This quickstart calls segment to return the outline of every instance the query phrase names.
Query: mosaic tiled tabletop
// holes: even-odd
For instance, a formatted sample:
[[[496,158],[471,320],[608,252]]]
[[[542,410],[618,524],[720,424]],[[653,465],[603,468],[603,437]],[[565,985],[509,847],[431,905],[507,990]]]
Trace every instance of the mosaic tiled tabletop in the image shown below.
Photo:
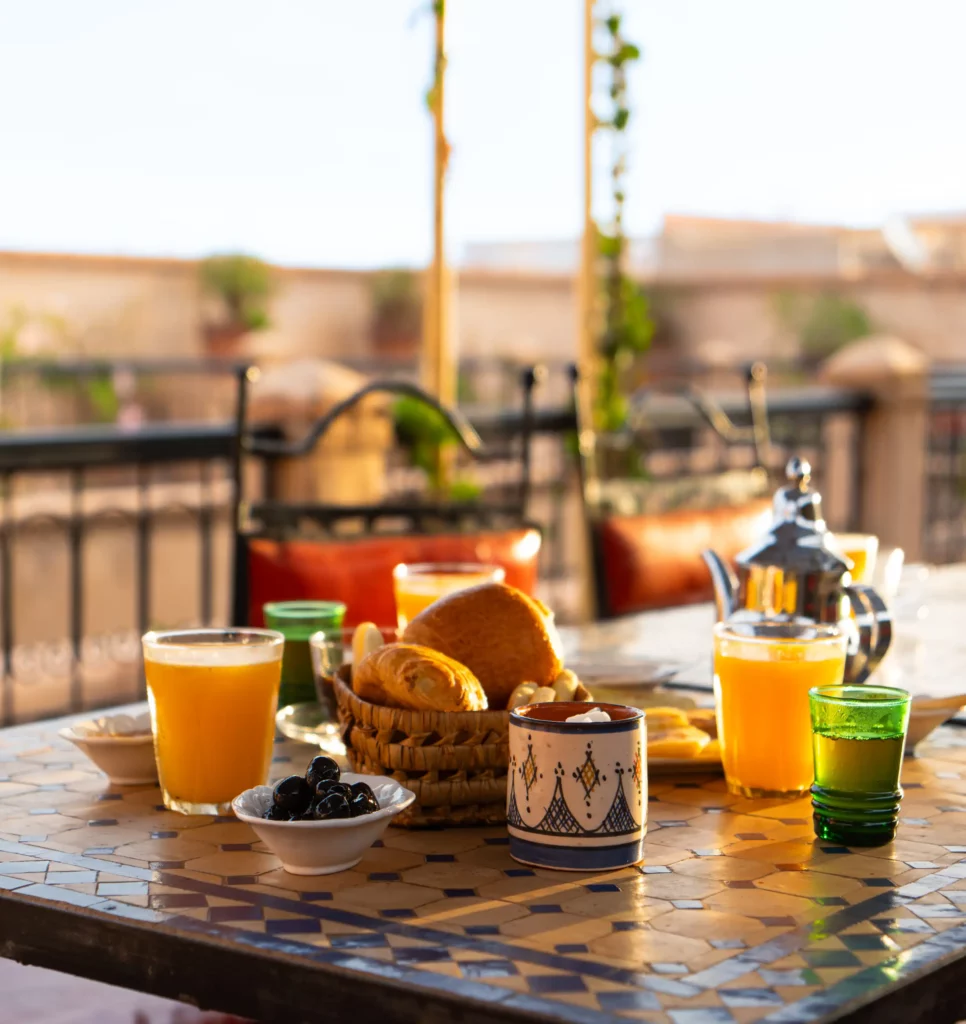
[[[454,999],[481,1012],[480,1019],[640,1020],[678,1024],[829,1020],[966,950],[966,737],[947,728],[925,758],[906,761],[903,823],[898,841],[888,847],[856,853],[813,839],[807,802],[753,802],[727,794],[720,777],[651,780],[646,863],[614,873],[576,875],[524,868],[508,856],[505,831],[500,828],[414,832],[391,829],[356,869],[333,876],[299,877],[285,873],[247,826],[230,818],[184,817],[165,810],[155,786],[112,788],[79,752],[56,737],[57,723],[0,731],[0,951],[116,980],[79,961],[49,961],[19,933],[41,907],[88,937],[106,928],[93,958],[112,960],[118,945],[143,943],[151,934],[209,940],[209,949],[259,955],[266,972],[227,968],[234,976],[220,1008],[272,1017],[278,1012],[257,996],[293,965],[313,971],[314,979],[355,979],[362,1001],[384,984],[400,987],[394,1010],[400,1019],[426,1019],[426,1008]],[[168,955],[158,952],[155,972],[121,976],[134,986],[197,998],[187,978],[160,985]],[[282,775],[290,758],[300,768],[312,750],[289,742],[278,747],[275,770]],[[310,1019],[295,987],[286,1020]]]
[[[785,803],[746,800],[729,795],[720,777],[651,778],[645,863],[613,873],[579,875],[527,868],[509,859],[505,830],[499,828],[416,832],[390,829],[357,868],[334,876],[299,877],[286,874],[247,826],[232,818],[184,817],[164,810],[157,787],[112,788],[80,752],[55,736],[61,721],[0,731],[0,954],[271,1021],[374,1019],[421,1021],[559,1020],[581,1022],[640,1020],[673,1024],[855,1020],[936,1022],[966,1018],[966,729],[947,727],[904,771],[905,797],[899,839],[887,847],[857,852],[814,840],[807,800]],[[939,693],[965,689],[966,639],[961,623],[966,567],[932,574],[928,614],[897,621],[897,654],[883,670],[889,682]],[[709,665],[697,637],[710,637],[710,609],[687,608],[580,631],[586,646]],[[276,777],[303,768],[313,751],[287,742],[277,748]]]

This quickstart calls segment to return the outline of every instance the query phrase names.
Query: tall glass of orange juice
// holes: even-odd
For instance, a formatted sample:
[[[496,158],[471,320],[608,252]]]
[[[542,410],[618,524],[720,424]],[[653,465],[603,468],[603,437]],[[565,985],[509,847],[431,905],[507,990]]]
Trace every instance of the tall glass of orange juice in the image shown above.
[[[401,631],[417,615],[436,600],[455,592],[486,582],[504,582],[505,572],[500,566],[470,563],[432,563],[410,564],[401,563],[395,567],[393,574],[398,626]]]
[[[811,687],[842,684],[845,667],[847,636],[838,626],[763,621],[718,623],[714,631],[714,684],[718,730],[727,785],[731,792],[750,797],[775,797],[799,795],[808,792],[814,777],[809,696]]]
[[[229,628],[146,633],[142,640],[148,694],[157,764],[164,803],[168,808],[187,814],[229,814],[232,799],[248,788],[266,783],[271,762],[284,636],[274,630]]]

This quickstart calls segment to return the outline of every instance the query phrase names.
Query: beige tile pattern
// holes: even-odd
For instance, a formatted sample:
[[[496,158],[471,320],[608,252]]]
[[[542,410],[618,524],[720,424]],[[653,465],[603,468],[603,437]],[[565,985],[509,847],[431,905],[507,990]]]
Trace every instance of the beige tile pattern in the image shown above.
[[[154,787],[111,788],[82,755],[56,738],[57,722],[0,732],[0,900],[30,897],[84,908],[106,919],[125,914],[135,927],[216,928],[223,942],[238,936],[274,955],[326,957],[361,973],[404,972],[408,984],[448,985],[468,1000],[496,991],[521,993],[564,1020],[611,1019],[683,1024],[758,1021],[783,1009],[787,1020],[821,1020],[839,1000],[863,990],[886,992],[903,973],[903,950],[940,955],[939,937],[966,950],[966,787],[966,744],[953,729],[939,734],[935,754],[906,764],[907,797],[899,839],[888,847],[852,853],[814,839],[807,802],[756,802],[730,797],[719,777],[662,778],[652,787],[645,863],[613,873],[565,874],[516,864],[508,855],[505,831],[498,828],[417,832],[390,830],[355,869],[333,876],[289,876],[247,827],[231,818],[183,817],[164,809]],[[310,749],[280,743],[272,773],[280,775],[308,760]],[[904,906],[892,896],[903,885]]]

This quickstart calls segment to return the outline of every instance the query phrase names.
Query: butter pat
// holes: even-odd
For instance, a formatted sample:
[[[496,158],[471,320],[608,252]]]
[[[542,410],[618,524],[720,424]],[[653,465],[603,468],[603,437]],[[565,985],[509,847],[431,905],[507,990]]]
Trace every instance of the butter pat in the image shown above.
[[[571,723],[582,723],[605,722],[611,721],[610,714],[597,707],[593,707],[588,711],[584,712],[568,717],[564,722]]]

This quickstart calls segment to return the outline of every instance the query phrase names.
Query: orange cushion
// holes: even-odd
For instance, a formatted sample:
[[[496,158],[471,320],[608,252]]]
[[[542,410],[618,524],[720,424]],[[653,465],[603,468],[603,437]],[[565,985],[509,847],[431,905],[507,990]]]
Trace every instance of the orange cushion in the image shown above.
[[[712,548],[728,562],[767,530],[771,515],[771,502],[765,499],[741,505],[704,511],[677,511],[655,515],[615,516],[598,523],[598,551],[607,597],[607,615],[618,615],[650,609],[676,606],[708,600],[713,596],[710,574],[701,556],[703,549]]]
[[[340,541],[300,540],[282,542],[257,538],[248,540],[249,600],[249,623],[263,625],[262,605],[268,601],[304,599],[340,600],[347,605],[346,625],[369,621],[388,626],[397,622],[391,570],[400,562],[470,562],[500,565],[506,570],[506,582],[532,595],[537,581],[537,562],[541,539],[537,529],[521,528],[506,531],[418,536],[376,536]]]

